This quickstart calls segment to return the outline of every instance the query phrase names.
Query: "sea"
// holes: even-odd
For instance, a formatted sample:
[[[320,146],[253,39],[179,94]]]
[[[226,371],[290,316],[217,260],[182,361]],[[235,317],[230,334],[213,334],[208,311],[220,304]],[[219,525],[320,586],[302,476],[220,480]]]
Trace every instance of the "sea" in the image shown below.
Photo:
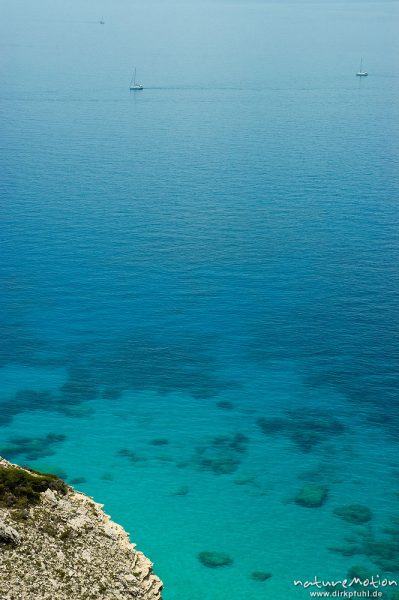
[[[399,255],[398,170],[399,14],[397,1],[141,1],[15,0],[3,2],[0,24],[1,114],[1,247],[0,454],[11,461],[60,476],[73,486],[96,499],[150,559],[164,584],[164,600],[293,600],[310,597],[300,581],[339,581],[358,573],[399,581],[399,346]],[[132,92],[128,89],[135,68],[144,90]],[[361,58],[369,77],[356,77]],[[393,598],[394,587],[381,589],[386,600]]]

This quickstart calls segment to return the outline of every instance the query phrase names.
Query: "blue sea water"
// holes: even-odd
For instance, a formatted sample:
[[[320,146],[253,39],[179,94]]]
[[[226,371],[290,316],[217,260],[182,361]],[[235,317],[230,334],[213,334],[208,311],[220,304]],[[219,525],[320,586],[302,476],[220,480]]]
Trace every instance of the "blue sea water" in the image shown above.
[[[396,2],[270,2],[90,3],[19,0],[5,6],[1,22],[2,199],[2,289],[0,454],[13,461],[56,473],[105,504],[106,511],[127,529],[165,583],[165,600],[292,600],[309,594],[293,586],[293,579],[343,578],[354,564],[376,573],[399,577],[399,549],[387,527],[397,536],[399,467],[398,450],[398,190],[398,11]],[[316,509],[299,506],[294,499],[303,485],[326,486],[327,501]],[[337,517],[334,508],[361,503],[374,513],[370,522],[359,526]],[[217,569],[205,566],[197,558],[204,551],[228,553],[234,563]],[[146,89],[130,94],[129,82],[135,65]],[[369,78],[355,78],[361,54]],[[259,570],[273,575],[259,582],[250,575]]]

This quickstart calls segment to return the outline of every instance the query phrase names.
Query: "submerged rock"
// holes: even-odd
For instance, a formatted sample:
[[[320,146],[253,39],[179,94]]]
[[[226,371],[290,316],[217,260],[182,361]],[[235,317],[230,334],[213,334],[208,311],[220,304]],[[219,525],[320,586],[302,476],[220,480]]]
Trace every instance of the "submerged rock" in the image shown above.
[[[84,477],[76,477],[72,479],[71,478],[70,482],[72,485],[76,485],[86,483],[87,481],[88,480]]]
[[[169,440],[165,438],[156,438],[149,441],[149,444],[156,446],[162,446],[167,445],[169,444]]]
[[[251,579],[255,580],[256,581],[263,582],[271,578],[272,576],[272,574],[268,572],[260,571],[255,571],[251,573]]]
[[[326,485],[311,484],[303,486],[296,496],[295,499],[295,503],[301,506],[312,508],[318,507],[322,506],[325,502],[327,498],[328,493],[328,489]]]
[[[49,433],[48,435],[40,437],[35,437],[17,436],[13,437],[9,440],[7,445],[0,448],[2,454],[12,460],[15,459],[21,460],[20,457],[24,460],[33,461],[55,454],[54,446],[62,442],[66,439],[66,436],[62,434]]]
[[[226,566],[233,564],[233,559],[227,554],[222,552],[208,551],[203,551],[198,554],[198,558],[201,563],[205,566],[210,568],[214,568]]]
[[[218,407],[225,410],[232,410],[234,409],[234,405],[233,403],[229,401],[221,400],[216,403],[217,407]]]
[[[192,463],[202,470],[207,470],[219,475],[232,474],[238,469],[241,463],[242,455],[246,453],[249,440],[246,435],[240,433],[230,434],[216,436],[210,439],[209,444],[197,447]]]
[[[333,437],[344,432],[344,426],[333,414],[328,411],[322,413],[318,410],[307,407],[297,409],[287,410],[283,417],[262,417],[257,420],[257,424],[265,435],[280,435],[288,438],[303,452],[307,453],[312,451],[315,447],[326,442],[331,437]]]
[[[335,515],[348,522],[355,524],[362,524],[366,523],[370,521],[372,517],[372,512],[368,507],[361,504],[352,504],[338,507],[333,511]]]
[[[186,485],[181,485],[173,490],[171,493],[172,496],[186,496],[189,492],[189,487]]]
[[[152,572],[152,563],[130,543],[127,533],[104,513],[101,506],[53,476],[39,474],[13,465],[0,458],[0,472],[2,476],[0,489],[0,598],[24,600],[89,600],[89,598],[105,600],[161,600],[162,583]]]

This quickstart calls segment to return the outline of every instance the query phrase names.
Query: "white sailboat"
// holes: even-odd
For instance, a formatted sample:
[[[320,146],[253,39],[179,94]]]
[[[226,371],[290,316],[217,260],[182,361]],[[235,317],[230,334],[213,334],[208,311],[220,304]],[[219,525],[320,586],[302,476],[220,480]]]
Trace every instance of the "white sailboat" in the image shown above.
[[[361,58],[360,66],[359,70],[356,74],[356,76],[363,77],[368,76],[368,74],[367,72],[363,70],[363,58]]]
[[[143,90],[143,86],[142,84],[137,82],[136,79],[136,67],[134,70],[134,74],[131,81],[130,86],[130,90],[135,90],[133,91],[139,90]]]
[[[105,22],[103,18],[102,16],[99,22],[102,26],[103,24],[104,26]]]

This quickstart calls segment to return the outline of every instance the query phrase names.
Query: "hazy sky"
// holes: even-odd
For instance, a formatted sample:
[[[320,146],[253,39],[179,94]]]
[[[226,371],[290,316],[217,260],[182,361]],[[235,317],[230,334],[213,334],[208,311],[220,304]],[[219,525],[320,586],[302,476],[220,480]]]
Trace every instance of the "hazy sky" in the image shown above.
[[[303,77],[316,77],[322,68],[334,77],[346,72],[352,73],[363,54],[368,69],[381,76],[398,73],[399,37],[398,2],[379,2],[322,0],[310,3],[300,0],[285,2],[212,0],[204,2],[190,0],[156,2],[125,0],[80,1],[44,0],[8,0],[3,2],[0,35],[3,49],[0,60],[3,86],[22,78],[33,79],[36,85],[47,85],[51,81],[58,86],[82,85],[82,71],[89,86],[124,83],[135,65],[148,85],[197,85],[207,80],[210,84],[231,85],[239,79],[247,85],[270,85],[301,73]],[[104,27],[98,23],[101,17],[106,21]]]

